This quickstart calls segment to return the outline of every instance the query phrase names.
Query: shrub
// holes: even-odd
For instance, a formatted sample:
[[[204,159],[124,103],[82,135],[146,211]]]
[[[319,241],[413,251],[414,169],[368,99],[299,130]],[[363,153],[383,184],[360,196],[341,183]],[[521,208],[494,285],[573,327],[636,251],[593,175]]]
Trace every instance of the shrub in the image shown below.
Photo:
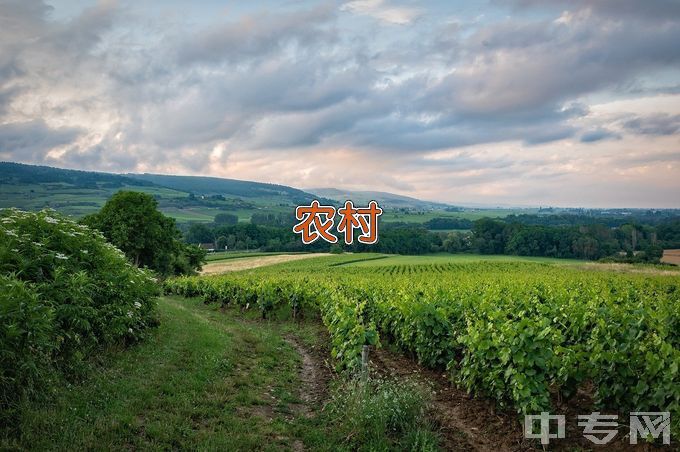
[[[384,380],[377,379],[366,382],[350,380],[336,390],[332,399],[325,408],[332,421],[338,428],[351,450],[414,450],[425,451],[438,450],[438,440],[427,420],[426,412],[429,404],[429,396],[424,389],[414,382],[410,381]]]
[[[0,402],[3,408],[15,404],[18,400],[35,394],[50,375],[57,371],[67,377],[76,377],[82,374],[88,359],[95,351],[114,344],[126,344],[143,339],[147,327],[157,324],[156,303],[157,285],[150,272],[135,268],[118,249],[107,243],[101,234],[50,211],[31,213],[11,209],[0,211]]]

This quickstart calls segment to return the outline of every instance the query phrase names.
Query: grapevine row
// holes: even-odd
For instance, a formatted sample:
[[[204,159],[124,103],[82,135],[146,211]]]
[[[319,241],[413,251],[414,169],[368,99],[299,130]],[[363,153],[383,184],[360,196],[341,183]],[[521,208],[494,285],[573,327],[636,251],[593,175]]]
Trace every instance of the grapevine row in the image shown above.
[[[190,296],[201,296],[210,302],[260,308],[264,316],[279,305],[288,304],[297,312],[302,309],[317,309],[330,334],[334,355],[340,366],[351,369],[356,367],[363,345],[377,345],[382,338],[415,355],[424,366],[447,368],[451,378],[471,392],[493,397],[500,405],[511,405],[519,412],[534,413],[550,409],[553,392],[567,399],[588,382],[594,386],[596,403],[602,409],[672,411],[676,430],[680,411],[680,293],[676,277],[628,275],[560,268],[541,264],[513,263],[478,263],[450,266],[436,265],[415,277],[401,265],[394,273],[370,272],[347,268],[305,270],[301,267],[294,271],[268,270],[217,277],[193,277],[170,280],[166,284],[166,292]]]

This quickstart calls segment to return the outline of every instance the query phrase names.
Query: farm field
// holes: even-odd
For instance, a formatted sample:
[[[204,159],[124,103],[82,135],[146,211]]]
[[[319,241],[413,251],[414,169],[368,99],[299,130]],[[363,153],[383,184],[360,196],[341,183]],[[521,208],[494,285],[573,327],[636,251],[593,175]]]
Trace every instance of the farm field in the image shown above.
[[[164,283],[166,295],[159,298],[160,326],[144,341],[124,351],[113,349],[96,358],[86,380],[55,385],[49,396],[20,406],[20,431],[2,430],[0,449],[22,449],[363,450],[541,450],[540,443],[523,438],[520,414],[547,411],[570,414],[567,438],[554,443],[559,450],[586,450],[591,445],[580,435],[574,414],[603,410],[624,415],[629,409],[669,409],[677,420],[680,307],[677,276],[611,271],[608,264],[595,269],[555,260],[530,261],[497,256],[394,256],[378,254],[293,255],[304,259],[275,263],[267,260],[292,256],[233,252],[233,257],[208,264],[250,263],[263,265],[219,275],[173,278]],[[356,378],[364,344],[370,347],[368,395]],[[627,444],[623,430],[615,443],[622,451]]]
[[[435,254],[431,255],[412,256],[392,255],[380,255],[384,258],[371,260],[360,260],[343,265],[355,267],[392,266],[403,265],[422,265],[479,262],[527,262],[550,263],[559,265],[574,264],[583,264],[583,261],[578,260],[521,256],[497,255],[463,254]]]
[[[283,254],[288,254],[292,255],[297,254],[307,254],[303,252],[271,252],[249,251],[222,251],[210,253],[205,257],[208,262],[216,261],[234,259],[238,259],[252,257],[267,256],[271,256]]]
[[[204,265],[201,274],[206,275],[219,274],[250,269],[260,267],[313,258],[316,258],[329,255],[324,253],[312,254],[285,254],[279,253],[272,255],[252,256],[213,261]]]
[[[520,414],[565,410],[574,399],[582,412],[605,410],[624,414],[638,410],[669,410],[677,432],[680,413],[680,335],[680,296],[677,273],[661,274],[611,271],[609,266],[560,265],[560,261],[541,260],[536,262],[500,258],[485,261],[474,255],[460,261],[442,256],[411,257],[372,255],[341,255],[275,265],[213,277],[183,277],[166,282],[167,293],[200,297],[221,307],[238,306],[256,310],[265,319],[283,307],[294,312],[317,309],[330,337],[331,355],[338,371],[351,373],[358,370],[363,346],[389,348],[414,358],[420,365],[443,372],[454,386],[491,401],[502,409]]]

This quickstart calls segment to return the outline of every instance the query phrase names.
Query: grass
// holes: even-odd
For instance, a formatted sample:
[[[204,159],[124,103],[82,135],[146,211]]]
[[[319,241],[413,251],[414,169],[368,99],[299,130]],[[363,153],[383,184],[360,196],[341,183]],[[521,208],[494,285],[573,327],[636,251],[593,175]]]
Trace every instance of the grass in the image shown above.
[[[418,384],[407,379],[401,380],[388,380],[374,379],[365,383],[357,380],[350,381],[340,388],[328,405],[331,416],[337,420],[336,424],[343,437],[348,438],[352,450],[378,451],[391,449],[404,450],[432,451],[437,450],[438,438],[434,433],[426,412],[431,395]],[[395,433],[396,438],[383,435],[385,431]]]
[[[24,408],[21,423],[21,434],[18,439],[3,438],[0,447],[63,450],[102,449],[211,449],[230,450],[259,449],[272,450],[291,449],[297,441],[321,448],[326,434],[321,426],[309,420],[292,417],[290,405],[297,402],[297,366],[300,358],[276,328],[264,328],[258,324],[239,321],[203,305],[199,300],[164,298],[160,302],[162,324],[150,340],[125,352],[115,354],[83,384],[62,386],[51,395],[48,405],[36,404]]]
[[[300,413],[302,383],[299,376],[300,356],[284,337],[293,336],[308,346],[320,346],[322,326],[316,322],[293,323],[286,311],[269,321],[259,321],[256,310],[241,313],[234,309],[224,312],[214,305],[208,306],[198,299],[163,297],[159,302],[161,325],[147,341],[124,351],[111,351],[103,357],[84,382],[75,384],[62,383],[42,400],[25,404],[20,408],[19,431],[0,427],[0,449],[61,450],[127,450],[131,449],[216,450],[356,450],[357,444],[346,436],[348,431],[371,436],[371,442],[393,449],[401,444],[425,444],[428,451],[435,447],[436,438],[421,421],[416,430],[405,428],[401,423],[399,433],[386,429],[377,432],[371,413],[347,401],[347,385],[340,385],[333,393],[331,407],[340,402],[351,405],[359,417],[348,425],[346,416],[338,418],[333,410],[322,410],[318,403],[308,407],[311,417]],[[389,397],[382,400],[381,413],[402,412],[407,408],[420,414],[423,408],[416,399],[419,395],[405,388],[394,404]]]

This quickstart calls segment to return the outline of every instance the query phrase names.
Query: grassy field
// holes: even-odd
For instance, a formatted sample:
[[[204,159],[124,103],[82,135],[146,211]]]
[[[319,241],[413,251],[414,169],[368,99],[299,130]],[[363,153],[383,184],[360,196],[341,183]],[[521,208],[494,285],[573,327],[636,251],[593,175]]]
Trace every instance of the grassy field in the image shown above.
[[[37,404],[25,411],[22,420],[22,433],[18,441],[4,442],[4,446],[47,450],[122,449],[195,449],[232,450],[261,449],[271,450],[290,449],[298,442],[321,448],[327,435],[322,426],[312,420],[292,416],[292,406],[299,403],[297,370],[300,358],[293,348],[282,338],[286,328],[273,324],[267,328],[239,321],[207,307],[198,300],[163,298],[160,302],[162,322],[152,339],[124,353],[113,354],[91,379],[81,385],[68,385],[57,390],[47,405]],[[309,325],[295,330],[303,340],[313,341],[315,336]]]
[[[186,193],[160,187],[147,187],[141,186],[113,188],[77,188],[68,184],[54,183],[44,183],[42,184],[0,184],[0,208],[13,207],[19,207],[25,210],[38,210],[44,208],[53,208],[67,215],[78,217],[95,212],[101,208],[108,198],[118,191],[127,189],[144,192],[167,199],[187,197]]]
[[[280,312],[277,318],[261,322],[256,311],[223,310],[205,304],[199,299],[164,297],[159,300],[161,325],[149,340],[126,351],[112,351],[102,358],[83,383],[61,384],[44,400],[25,405],[21,411],[20,430],[0,429],[0,449],[55,450],[317,450],[325,451],[355,450],[355,442],[346,436],[370,435],[379,451],[399,443],[387,431],[373,432],[377,412],[361,413],[365,408],[353,406],[344,388],[321,377],[309,382],[300,348],[321,350],[324,346],[321,324],[314,321],[300,323],[291,321],[289,311]],[[340,409],[356,409],[358,418],[374,420],[361,425],[346,424]],[[418,437],[427,436],[433,449],[436,439],[433,433],[419,430]],[[327,391],[326,395],[306,397],[310,391]],[[404,418],[416,426],[417,421]]]

